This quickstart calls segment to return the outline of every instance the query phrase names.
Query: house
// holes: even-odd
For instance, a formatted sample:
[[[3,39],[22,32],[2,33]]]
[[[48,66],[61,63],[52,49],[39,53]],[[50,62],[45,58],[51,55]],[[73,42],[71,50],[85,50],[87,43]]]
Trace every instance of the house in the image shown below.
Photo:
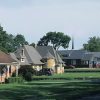
[[[100,52],[89,52],[85,50],[61,50],[57,52],[60,54],[60,55],[62,59],[65,63],[65,65],[70,66],[68,65],[73,65],[77,67],[82,67],[80,68],[85,67],[90,67],[91,68],[96,67],[96,64],[100,62]]]
[[[24,66],[28,65],[26,66],[31,66],[35,69],[39,71],[40,70],[45,67],[48,68],[52,68],[55,72],[59,73],[64,72],[64,68],[62,66],[63,61],[62,60],[59,55],[54,49],[53,47],[49,46],[37,46],[34,48],[33,46],[25,45],[19,48],[13,53],[9,54],[13,57],[12,58],[19,62],[20,66]],[[58,64],[59,66],[58,68],[56,67]],[[57,70],[59,69],[60,71],[58,72]]]
[[[63,62],[61,58],[55,49],[51,46],[36,46],[36,49],[40,54],[42,58],[42,61],[43,59],[45,64],[47,65],[43,65],[49,67],[47,68],[51,68],[57,73],[63,73],[64,71],[64,67],[62,66],[64,62]]]
[[[43,63],[41,61],[42,57],[41,56],[34,47],[27,45],[25,45],[17,49],[14,53],[10,53],[11,57],[17,61],[19,62],[20,66],[31,66],[35,69],[39,71],[41,68],[42,70],[42,67]]]
[[[16,77],[18,74],[18,67],[19,67],[17,62],[13,59],[12,60],[11,56],[1,51],[0,52],[0,83],[5,82],[5,79],[10,77],[15,71],[16,73]]]

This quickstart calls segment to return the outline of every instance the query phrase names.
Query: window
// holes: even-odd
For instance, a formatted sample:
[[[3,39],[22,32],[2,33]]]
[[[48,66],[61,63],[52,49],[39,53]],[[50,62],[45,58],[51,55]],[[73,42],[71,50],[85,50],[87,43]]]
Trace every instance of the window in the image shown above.
[[[69,54],[63,54],[62,57],[69,57],[71,55]]]
[[[76,65],[76,60],[71,60],[71,64],[73,65]]]
[[[25,58],[21,58],[21,62],[25,62]]]
[[[73,60],[73,65],[76,65],[76,60]]]
[[[24,49],[22,49],[22,56],[24,56]]]

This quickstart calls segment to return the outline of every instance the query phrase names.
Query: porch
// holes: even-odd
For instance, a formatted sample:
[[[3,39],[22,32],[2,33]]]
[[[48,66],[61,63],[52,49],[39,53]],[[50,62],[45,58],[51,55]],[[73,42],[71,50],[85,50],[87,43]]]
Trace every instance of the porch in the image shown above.
[[[12,76],[13,73],[17,74],[15,75],[18,76],[18,71],[19,65],[17,64],[0,64],[0,83],[2,83],[6,81],[4,80]]]

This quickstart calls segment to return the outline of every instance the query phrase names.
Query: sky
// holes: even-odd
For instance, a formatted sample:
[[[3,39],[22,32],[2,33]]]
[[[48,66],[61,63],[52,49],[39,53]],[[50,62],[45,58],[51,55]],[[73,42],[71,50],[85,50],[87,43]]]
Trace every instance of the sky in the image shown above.
[[[0,0],[0,23],[1,25],[7,33],[15,35],[17,34],[21,34],[25,36],[26,40],[30,42],[28,43],[33,43],[31,42],[37,43],[41,37],[45,35],[46,33],[51,31],[54,32],[54,31],[59,32],[64,32],[62,33],[69,35],[71,38],[72,36],[74,37],[74,41],[75,49],[81,49],[83,44],[86,43],[89,39],[89,37],[98,36],[100,36],[100,0]],[[71,43],[70,41],[70,45],[69,49],[71,49]],[[62,49],[64,48],[59,48]]]

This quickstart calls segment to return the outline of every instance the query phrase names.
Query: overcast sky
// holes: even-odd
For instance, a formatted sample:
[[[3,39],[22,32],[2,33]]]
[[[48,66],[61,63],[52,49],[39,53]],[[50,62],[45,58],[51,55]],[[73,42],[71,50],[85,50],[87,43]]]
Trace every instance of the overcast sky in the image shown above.
[[[89,38],[90,37],[95,36],[99,36],[100,34],[100,0],[0,0],[0,23],[8,33],[15,34],[19,33],[24,35],[27,41],[37,43],[38,40],[46,33],[50,31],[64,32],[64,33],[74,37],[75,43],[75,49],[79,49],[82,48],[83,43],[86,43]]]

